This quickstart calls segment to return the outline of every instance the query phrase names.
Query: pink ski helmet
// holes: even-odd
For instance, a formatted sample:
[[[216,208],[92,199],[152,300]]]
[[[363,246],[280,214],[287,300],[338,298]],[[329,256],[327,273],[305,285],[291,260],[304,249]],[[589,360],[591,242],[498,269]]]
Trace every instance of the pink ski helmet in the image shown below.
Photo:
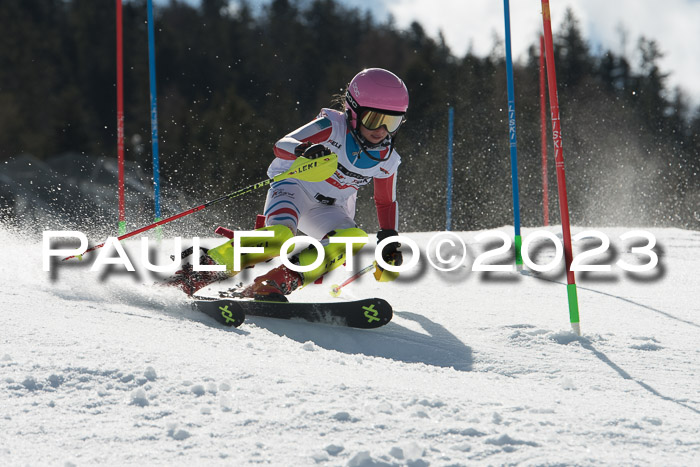
[[[347,87],[345,106],[352,128],[358,131],[358,125],[362,124],[371,130],[383,126],[392,134],[396,132],[403,121],[403,117],[407,110],[409,102],[408,92],[404,83],[398,76],[387,70],[379,68],[370,68],[362,71],[353,78]]]

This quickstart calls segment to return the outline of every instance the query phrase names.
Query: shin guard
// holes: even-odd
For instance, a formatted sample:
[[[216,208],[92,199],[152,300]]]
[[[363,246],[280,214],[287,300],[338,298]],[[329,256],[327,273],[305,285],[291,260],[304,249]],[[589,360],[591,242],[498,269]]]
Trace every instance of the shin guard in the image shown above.
[[[241,254],[241,270],[256,264],[279,256],[280,252],[280,248],[284,242],[293,237],[293,233],[287,226],[281,225],[273,225],[257,229],[257,231],[271,231],[275,233],[274,237],[245,237],[241,239],[241,247],[263,247],[264,251],[260,253],[245,253]],[[233,254],[233,241],[229,240],[223,244],[208,250],[208,255],[219,264],[226,265],[227,271],[231,276],[240,271],[234,271],[233,265],[234,261]]]
[[[324,260],[321,265],[309,272],[300,273],[303,278],[303,286],[312,283],[325,274],[343,264],[346,260],[346,245],[343,243],[330,243],[328,239],[321,241],[324,246]],[[348,228],[331,231],[327,237],[356,237],[359,241],[356,243],[352,242],[352,252],[354,256],[365,244],[368,237],[367,233],[358,228]],[[318,255],[316,248],[310,246],[297,255],[298,265],[305,266],[313,264],[316,260]]]

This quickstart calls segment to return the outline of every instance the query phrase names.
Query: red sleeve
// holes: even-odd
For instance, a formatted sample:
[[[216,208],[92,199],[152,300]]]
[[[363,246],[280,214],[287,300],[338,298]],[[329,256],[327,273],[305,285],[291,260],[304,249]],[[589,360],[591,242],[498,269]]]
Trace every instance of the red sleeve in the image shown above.
[[[398,230],[398,206],[396,200],[396,193],[395,189],[396,179],[396,174],[386,178],[374,178],[374,197],[380,229],[387,229]]]
[[[328,140],[332,132],[332,125],[330,120],[325,117],[321,117],[299,128],[286,136],[275,143],[273,150],[276,157],[283,159],[292,160],[296,159],[296,155],[294,154],[294,150],[300,143],[309,141],[314,144],[318,143],[322,143]]]

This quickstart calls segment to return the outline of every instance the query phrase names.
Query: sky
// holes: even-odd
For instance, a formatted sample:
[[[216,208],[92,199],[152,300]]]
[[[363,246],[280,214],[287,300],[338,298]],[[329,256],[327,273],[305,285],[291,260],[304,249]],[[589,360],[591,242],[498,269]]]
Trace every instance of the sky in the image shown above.
[[[700,0],[666,0],[662,3],[641,0],[549,0],[554,35],[561,25],[567,8],[572,8],[585,38],[595,52],[609,49],[618,54],[624,53],[636,64],[638,57],[634,54],[640,36],[655,40],[664,56],[660,62],[662,72],[670,74],[667,82],[669,90],[679,86],[690,99],[693,106],[700,106],[700,41]],[[401,29],[417,20],[430,36],[436,38],[440,30],[454,55],[463,56],[470,47],[476,55],[483,56],[490,52],[494,43],[494,36],[504,38],[503,2],[496,0],[336,0],[345,5],[371,11],[376,19],[383,21],[391,14]],[[524,58],[528,47],[534,43],[542,29],[541,0],[510,0],[512,48],[514,59]],[[270,0],[248,0],[251,6],[267,5]],[[197,5],[201,0],[184,0]],[[231,0],[232,5],[239,0]]]
[[[700,103],[700,45],[697,39],[700,35],[700,0],[667,0],[662,3],[634,0],[550,0],[553,34],[561,25],[567,8],[572,8],[585,38],[595,52],[609,49],[618,54],[625,53],[635,64],[638,57],[634,54],[638,39],[642,36],[656,41],[664,55],[660,63],[662,72],[669,73],[668,82],[670,89],[680,85],[697,107]],[[503,2],[496,0],[385,0],[381,2],[362,0],[342,0],[343,4],[371,9],[378,19],[391,13],[399,27],[406,27],[413,21],[418,21],[430,36],[436,37],[440,30],[454,55],[463,56],[470,47],[476,55],[482,56],[489,53],[494,43],[494,35],[504,38]],[[542,29],[541,0],[512,0],[510,6],[512,51],[514,59],[524,58],[528,47],[534,43]],[[625,46],[623,36],[627,37]]]

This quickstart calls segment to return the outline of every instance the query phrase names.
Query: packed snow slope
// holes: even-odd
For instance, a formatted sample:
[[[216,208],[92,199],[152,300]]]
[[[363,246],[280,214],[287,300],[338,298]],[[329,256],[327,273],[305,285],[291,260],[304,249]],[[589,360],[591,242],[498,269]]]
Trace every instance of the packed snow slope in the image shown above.
[[[193,309],[178,290],[155,286],[151,275],[137,273],[126,273],[119,267],[90,272],[89,259],[69,264],[53,261],[51,273],[42,271],[41,243],[1,229],[0,368],[0,464],[5,465],[210,465],[343,466],[596,465],[697,465],[700,458],[700,290],[697,269],[700,258],[700,232],[652,228],[660,263],[648,273],[628,273],[614,265],[619,259],[642,264],[648,259],[632,253],[619,237],[633,228],[601,229],[612,246],[589,262],[613,265],[611,271],[577,274],[582,336],[571,333],[562,266],[551,273],[472,272],[474,257],[501,244],[493,238],[476,241],[477,232],[459,232],[471,255],[455,272],[439,272],[428,263],[426,249],[434,233],[407,234],[421,247],[420,263],[394,283],[376,283],[370,274],[346,287],[338,300],[378,296],[394,305],[395,319],[383,328],[362,331],[329,325],[251,317],[238,329],[226,328]],[[294,301],[330,301],[329,288],[352,274],[341,266],[320,285],[309,286],[292,295]],[[545,265],[555,251],[544,239],[530,246],[529,255]],[[273,263],[251,269],[218,288],[249,280]],[[372,260],[370,244],[357,260],[356,271]],[[141,241],[126,242],[129,255],[137,257]],[[159,250],[167,257],[172,240],[165,240]],[[507,255],[494,260],[508,265]],[[209,247],[221,240],[207,239]],[[512,228],[497,229],[511,235]]]

